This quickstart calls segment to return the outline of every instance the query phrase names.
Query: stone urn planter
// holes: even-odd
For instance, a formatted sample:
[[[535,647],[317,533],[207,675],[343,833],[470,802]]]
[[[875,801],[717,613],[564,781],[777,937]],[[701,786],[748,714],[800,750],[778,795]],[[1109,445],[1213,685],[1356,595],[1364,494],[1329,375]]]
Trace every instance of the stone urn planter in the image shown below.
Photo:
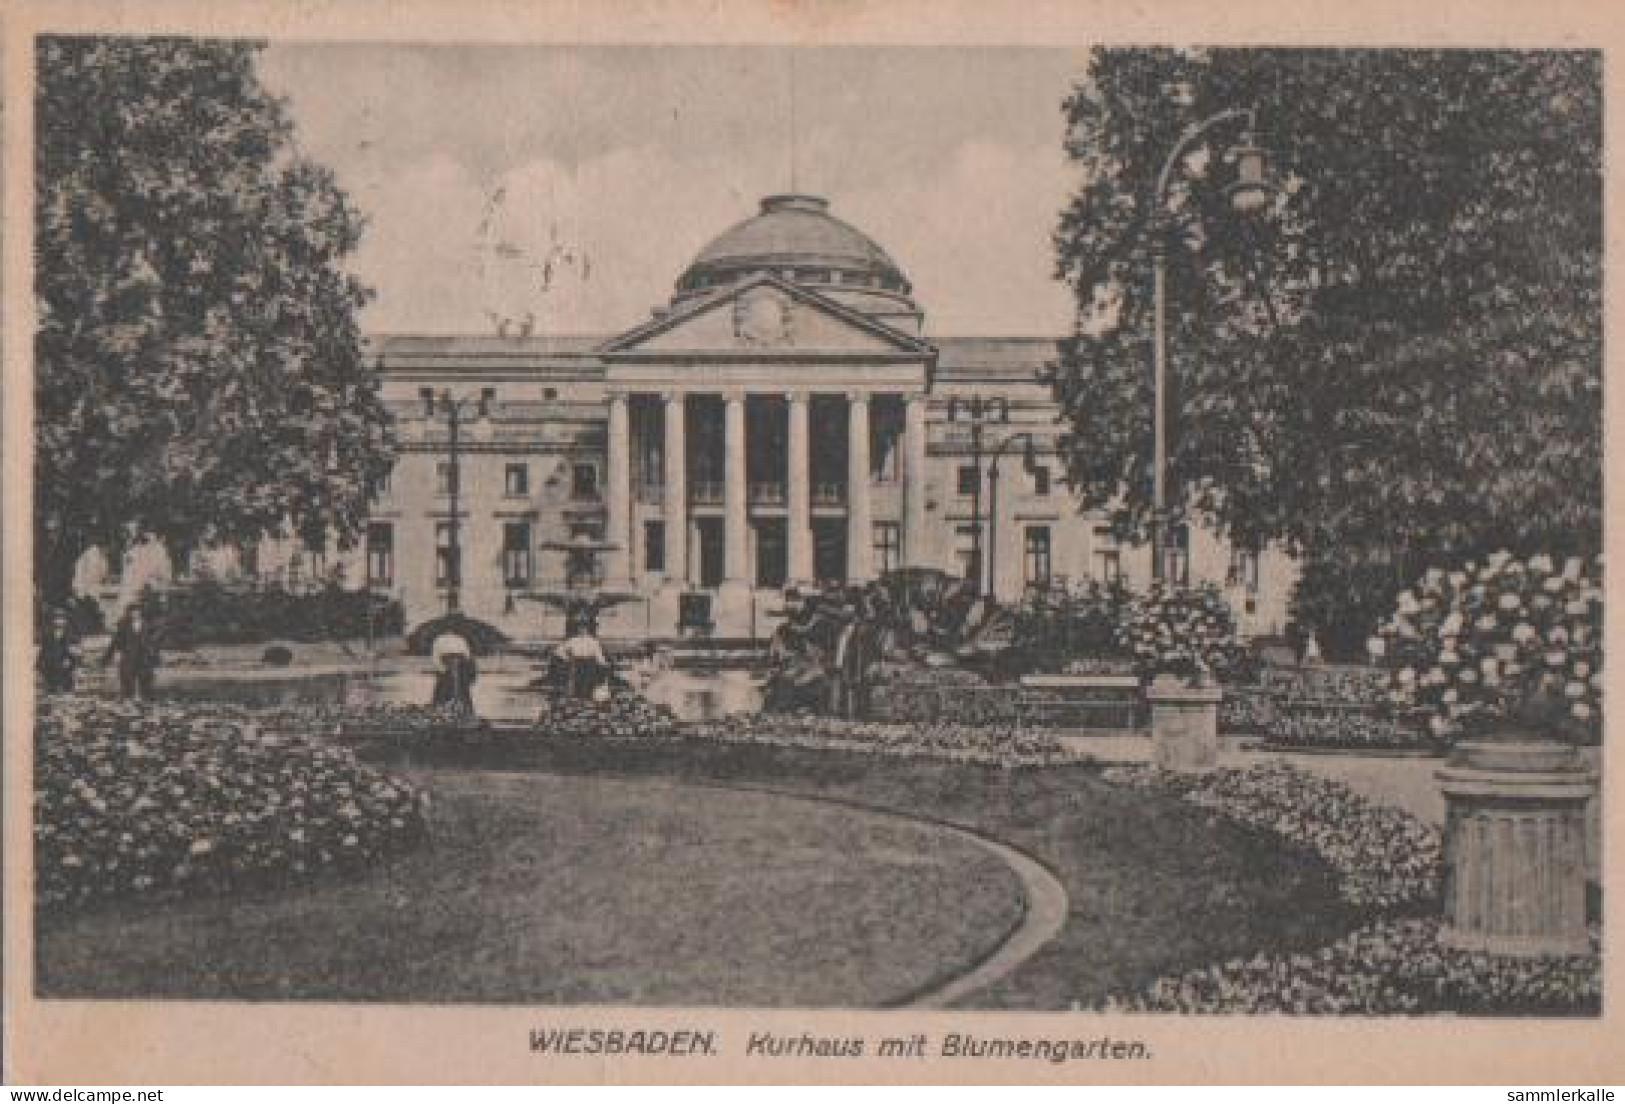
[[[1463,741],[1436,775],[1447,804],[1446,832],[1445,923],[1440,940],[1455,948],[1508,956],[1546,956],[1589,952],[1590,942],[1586,926],[1587,806],[1599,781],[1572,745],[1529,734],[1499,733],[1491,738]]]
[[[1150,707],[1154,760],[1161,769],[1190,773],[1205,772],[1216,767],[1218,755],[1218,711],[1223,691],[1216,685],[1196,684],[1170,675],[1160,675],[1147,686],[1146,695]]]

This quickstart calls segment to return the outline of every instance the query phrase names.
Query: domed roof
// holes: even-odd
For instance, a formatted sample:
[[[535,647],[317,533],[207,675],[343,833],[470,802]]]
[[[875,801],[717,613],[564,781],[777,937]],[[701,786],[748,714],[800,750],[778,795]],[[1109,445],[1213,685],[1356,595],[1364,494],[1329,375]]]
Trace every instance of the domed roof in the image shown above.
[[[730,228],[705,247],[677,282],[679,299],[752,273],[766,271],[799,282],[865,287],[899,296],[909,295],[909,284],[898,265],[868,236],[828,213],[828,202],[821,197],[786,193],[761,200],[761,213]]]

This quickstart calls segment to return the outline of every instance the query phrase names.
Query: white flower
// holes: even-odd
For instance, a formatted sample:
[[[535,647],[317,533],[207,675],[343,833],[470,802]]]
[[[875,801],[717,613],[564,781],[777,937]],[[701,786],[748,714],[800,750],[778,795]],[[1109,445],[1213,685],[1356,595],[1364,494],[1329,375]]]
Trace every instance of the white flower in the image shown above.
[[[1592,714],[1592,710],[1590,706],[1583,702],[1575,702],[1571,707],[1570,711],[1572,716],[1580,720],[1588,720]]]
[[[1486,657],[1480,661],[1479,668],[1484,675],[1489,676],[1497,674],[1499,670],[1499,661],[1494,657]]]
[[[1542,553],[1530,557],[1528,564],[1530,571],[1544,574],[1549,573],[1554,569],[1553,561],[1550,555]]]
[[[1586,687],[1583,682],[1575,681],[1571,681],[1565,687],[1565,695],[1571,699],[1579,699],[1585,696]]]
[[[1548,593],[1555,594],[1564,590],[1567,584],[1564,578],[1555,574],[1546,578],[1542,584],[1542,589]]]
[[[1420,607],[1414,594],[1409,590],[1400,591],[1397,600],[1397,609],[1401,615],[1412,615],[1419,612]]]
[[[1566,653],[1559,651],[1548,651],[1545,656],[1547,666],[1555,668],[1560,668],[1565,665],[1566,657]]]
[[[1558,625],[1551,628],[1547,634],[1547,640],[1550,644],[1558,646],[1566,644],[1569,638],[1569,631],[1562,626]]]
[[[1538,635],[1535,626],[1525,621],[1517,624],[1512,631],[1512,639],[1520,644],[1527,644]]]
[[[1444,691],[1441,697],[1441,701],[1448,705],[1459,701],[1459,692],[1453,687]]]
[[[1398,672],[1397,679],[1400,685],[1408,687],[1414,685],[1417,677],[1416,672],[1412,667],[1405,667]]]
[[[1573,666],[1573,675],[1579,679],[1583,679],[1590,675],[1591,671],[1590,664],[1584,661],[1576,661]]]
[[[1454,636],[1459,634],[1464,625],[1464,619],[1461,613],[1457,611],[1453,611],[1444,618],[1440,625],[1440,634],[1446,636]]]
[[[1374,657],[1380,657],[1386,654],[1386,643],[1381,636],[1371,636],[1366,643],[1367,650],[1370,655]]]
[[[1497,603],[1500,609],[1508,611],[1512,611],[1518,609],[1521,605],[1521,599],[1516,593],[1505,593],[1500,596]]]

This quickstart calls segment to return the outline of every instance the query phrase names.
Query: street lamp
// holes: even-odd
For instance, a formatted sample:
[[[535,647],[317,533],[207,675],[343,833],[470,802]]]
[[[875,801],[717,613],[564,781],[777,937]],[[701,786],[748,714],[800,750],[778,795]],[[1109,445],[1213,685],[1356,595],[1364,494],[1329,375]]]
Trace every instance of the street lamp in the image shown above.
[[[983,554],[981,499],[983,446],[983,426],[989,422],[1007,423],[1009,419],[1008,401],[1000,396],[989,397],[973,396],[966,398],[950,397],[948,408],[948,419],[950,423],[961,421],[961,414],[970,423],[971,450],[974,469],[974,481],[971,494],[972,502],[972,526],[973,538],[970,575],[978,594],[982,594]]]
[[[1152,470],[1152,580],[1162,582],[1165,573],[1164,546],[1167,517],[1166,490],[1167,442],[1166,379],[1167,372],[1166,304],[1167,234],[1172,225],[1171,212],[1166,208],[1167,190],[1175,167],[1199,137],[1214,127],[1227,122],[1244,121],[1243,141],[1228,152],[1236,170],[1236,179],[1224,190],[1233,210],[1241,214],[1256,212],[1269,202],[1271,190],[1265,179],[1266,169],[1264,152],[1253,140],[1256,120],[1253,108],[1223,110],[1188,128],[1168,154],[1158,176],[1152,198],[1151,226],[1153,265],[1154,332],[1153,349],[1154,362],[1153,381],[1154,448]]]
[[[1031,473],[1036,467],[1036,449],[1032,433],[1024,431],[1006,436],[993,451],[988,474],[989,486],[989,534],[987,560],[987,593],[996,599],[997,576],[996,571],[998,512],[998,493],[1000,473],[1000,461],[1012,443],[1018,440],[1024,441],[1023,456],[1023,468]]]
[[[459,611],[461,571],[460,542],[460,430],[465,408],[472,404],[481,418],[488,416],[491,398],[490,390],[483,390],[478,397],[467,396],[454,398],[447,388],[437,396],[431,388],[424,388],[421,393],[426,417],[433,418],[437,412],[437,406],[444,409],[448,427],[448,447],[449,537],[447,551],[447,581],[446,610],[449,615]]]

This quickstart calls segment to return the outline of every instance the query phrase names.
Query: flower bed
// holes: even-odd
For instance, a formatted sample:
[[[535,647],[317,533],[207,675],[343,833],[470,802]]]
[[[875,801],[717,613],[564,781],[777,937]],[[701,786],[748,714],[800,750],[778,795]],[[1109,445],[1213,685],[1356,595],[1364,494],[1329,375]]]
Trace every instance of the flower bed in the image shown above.
[[[953,761],[1013,765],[1036,765],[1061,761],[1069,757],[1055,734],[1039,729],[997,726],[938,723],[895,724],[797,716],[791,717],[730,718],[684,726],[683,734],[694,738],[740,743],[760,743],[831,750],[857,750],[882,754],[949,759]]]
[[[1601,1004],[1600,957],[1597,953],[1556,958],[1512,959],[1451,949],[1439,945],[1439,921],[1429,919],[1380,920],[1317,952],[1286,955],[1261,955],[1158,980],[1142,994],[1106,1001],[1103,1011],[1120,1012],[1353,1014],[1382,1015],[1445,1012],[1484,1015],[1597,1015]]]
[[[536,724],[537,734],[545,736],[600,738],[654,738],[672,736],[676,731],[677,721],[671,710],[632,692],[623,691],[615,693],[605,702],[565,698],[544,700]]]
[[[1247,687],[1226,687],[1219,707],[1218,724],[1221,733],[1263,735],[1279,717],[1281,711],[1275,698],[1269,694]]]
[[[1254,686],[1284,702],[1329,702],[1376,707],[1390,705],[1391,698],[1388,672],[1379,668],[1357,667],[1291,667],[1265,666],[1260,669]]]
[[[37,899],[44,907],[79,906],[105,899],[199,892],[314,875],[328,868],[357,869],[420,842],[425,832],[418,793],[408,784],[359,764],[350,752],[316,738],[266,730],[255,714],[237,707],[146,706],[79,697],[42,699],[35,734],[35,852]]]
[[[1023,701],[1050,697],[1008,685],[997,685],[984,682],[948,682],[918,678],[911,675],[875,685],[871,693],[871,712],[876,720],[888,722],[955,723],[965,725],[1010,726],[1020,718]]]
[[[1280,749],[1441,752],[1444,746],[1420,725],[1366,710],[1362,707],[1342,709],[1309,706],[1286,709],[1264,726],[1267,746]]]
[[[1342,896],[1354,907],[1397,910],[1437,904],[1442,866],[1442,846],[1439,831],[1404,812],[1373,803],[1338,783],[1283,763],[1263,763],[1243,769],[1227,769],[1200,775],[1167,772],[1144,766],[1117,767],[1104,772],[1107,781],[1174,796],[1275,834],[1289,843],[1314,851],[1338,873]]]

